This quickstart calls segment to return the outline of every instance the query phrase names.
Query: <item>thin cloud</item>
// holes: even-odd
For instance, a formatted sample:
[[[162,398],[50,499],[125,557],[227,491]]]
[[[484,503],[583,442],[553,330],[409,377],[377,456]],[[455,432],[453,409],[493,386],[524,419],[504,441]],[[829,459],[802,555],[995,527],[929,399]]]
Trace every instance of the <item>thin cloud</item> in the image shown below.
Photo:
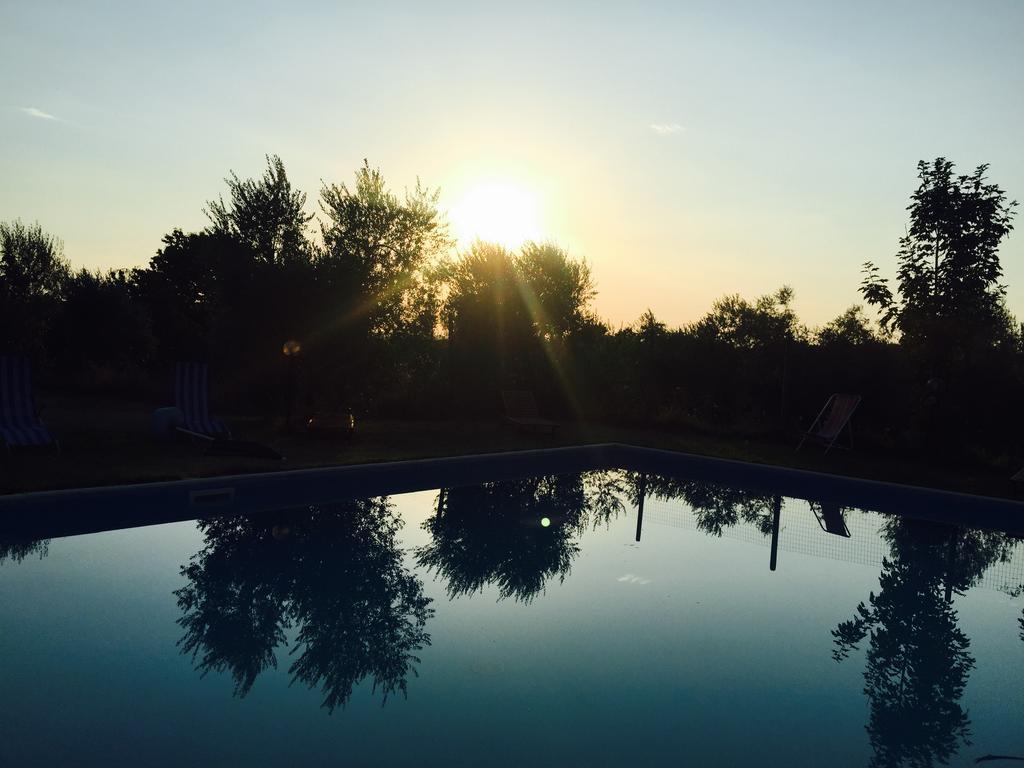
[[[683,125],[676,123],[653,123],[648,126],[655,133],[663,136],[681,133],[684,129]]]
[[[32,117],[41,119],[58,121],[59,118],[35,107],[18,107],[22,112]]]
[[[651,583],[651,580],[642,577],[635,574],[630,573],[622,576],[617,579],[618,582],[631,584],[646,585]]]

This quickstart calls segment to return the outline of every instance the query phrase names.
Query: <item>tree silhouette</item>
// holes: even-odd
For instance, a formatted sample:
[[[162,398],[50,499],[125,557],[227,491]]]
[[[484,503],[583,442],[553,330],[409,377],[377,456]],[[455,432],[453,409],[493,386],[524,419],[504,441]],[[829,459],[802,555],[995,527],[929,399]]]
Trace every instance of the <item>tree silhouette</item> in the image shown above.
[[[515,252],[479,241],[455,255],[436,190],[419,184],[404,194],[389,191],[380,172],[364,160],[352,183],[323,183],[316,215],[306,212],[307,197],[293,186],[279,157],[269,154],[264,171],[252,179],[229,172],[225,194],[205,206],[210,225],[202,232],[170,231],[147,267],[96,274],[70,271],[59,241],[36,225],[0,223],[0,353],[31,356],[39,388],[92,394],[98,384],[140,399],[167,389],[173,362],[200,358],[216,363],[215,399],[231,401],[241,414],[270,420],[282,409],[292,368],[300,381],[289,404],[303,411],[355,411],[362,417],[437,419],[492,415],[499,411],[501,389],[531,389],[546,416],[685,429],[711,434],[780,437],[808,424],[829,392],[859,392],[865,404],[858,412],[858,445],[886,449],[910,442],[948,459],[959,451],[1003,470],[1020,455],[1024,415],[989,404],[1012,401],[1024,380],[1024,335],[1006,307],[997,250],[1011,230],[1016,205],[985,178],[986,167],[960,177],[945,158],[919,165],[921,180],[910,204],[910,226],[898,249],[896,281],[890,286],[869,263],[861,294],[882,312],[882,333],[854,306],[814,332],[798,321],[789,287],[755,299],[727,294],[696,322],[669,328],[649,310],[635,323],[614,328],[594,315],[595,283],[588,264],[551,243],[528,243]],[[286,368],[281,346],[290,338],[301,342],[302,357]]]
[[[431,642],[424,626],[433,613],[419,580],[404,566],[396,538],[401,522],[386,498],[334,504],[274,515],[270,518],[226,517],[199,522],[205,545],[181,570],[189,583],[175,592],[183,614],[178,623],[186,630],[179,643],[183,653],[191,654],[200,673],[228,671],[234,679],[236,696],[245,696],[263,671],[277,666],[277,650],[285,645],[288,629],[298,630],[290,654],[294,658],[288,670],[293,680],[321,690],[327,710],[346,705],[354,686],[368,677],[385,700],[394,692],[406,693],[406,679],[420,660],[414,653]]]
[[[41,351],[50,322],[62,299],[70,268],[63,254],[63,245],[60,240],[44,231],[39,224],[26,225],[19,220],[11,222],[0,222],[0,350],[16,351],[26,355]]]
[[[892,556],[883,560],[879,592],[870,594],[868,602],[859,604],[855,618],[840,623],[833,632],[835,661],[841,661],[868,636],[864,691],[869,701],[869,718],[866,728],[873,751],[871,766],[930,766],[936,762],[946,764],[962,744],[970,744],[969,714],[958,704],[975,663],[969,651],[969,640],[957,625],[957,614],[946,594],[961,593],[978,580],[989,565],[1008,554],[1010,544],[1003,535],[969,531],[901,518],[892,518],[883,530]]]
[[[865,264],[861,291],[866,301],[880,309],[882,328],[900,333],[900,342],[917,369],[922,427],[930,433],[953,433],[953,444],[963,441],[961,431],[971,428],[983,435],[995,422],[976,404],[998,398],[1020,339],[1020,330],[1005,306],[1005,287],[998,282],[1003,274],[997,249],[1011,230],[1017,202],[1008,202],[1002,188],[986,180],[987,166],[982,164],[971,175],[955,175],[953,163],[941,157],[930,163],[922,160],[918,165],[920,184],[910,200],[910,227],[899,243],[896,294],[871,261]]]
[[[773,523],[773,506],[774,496],[753,493],[720,484],[654,475],[649,475],[647,479],[647,491],[649,495],[662,500],[681,499],[693,510],[697,528],[706,534],[721,537],[725,529],[744,523],[753,525],[763,534],[767,536],[771,534]]]
[[[587,519],[587,495],[580,475],[557,475],[442,490],[436,513],[424,523],[424,528],[432,534],[432,541],[416,551],[417,562],[446,581],[448,594],[452,598],[480,591],[487,585],[497,585],[499,600],[509,598],[529,604],[554,577],[564,580],[578,551],[577,535]]]
[[[26,557],[37,555],[39,559],[47,557],[50,539],[4,538],[0,540],[0,565],[8,560],[14,563],[21,563]]]
[[[152,361],[155,355],[156,343],[150,327],[148,314],[135,295],[129,274],[122,270],[97,273],[81,270],[65,280],[64,301],[50,328],[49,343],[62,351],[57,367],[63,376],[83,380],[89,371],[140,371]]]
[[[438,209],[439,191],[426,188],[419,183],[402,198],[388,190],[381,172],[365,163],[356,173],[354,188],[350,189],[344,184],[323,184],[320,195],[320,206],[325,218],[320,225],[323,247],[317,257],[320,275],[333,289],[347,322],[362,325],[374,333],[388,333],[424,325],[424,314],[430,318],[423,330],[432,335],[436,314],[435,299],[429,295],[431,269],[451,245],[446,223]]]
[[[561,338],[584,326],[590,320],[589,307],[596,294],[589,266],[585,261],[571,259],[564,250],[553,244],[529,242],[522,246],[516,262],[521,295],[536,332],[542,339]]]
[[[791,305],[794,297],[794,291],[788,286],[784,286],[774,293],[763,296],[751,303],[737,295],[729,295],[715,301],[711,310],[693,325],[692,332],[699,337],[723,341],[737,349],[756,349],[775,346],[782,342],[795,340],[806,335],[806,329],[801,326]]]
[[[586,506],[586,517],[594,530],[602,525],[607,528],[618,516],[625,513],[627,500],[635,506],[639,500],[641,479],[639,473],[610,470],[585,472],[581,476],[584,483]]]
[[[876,343],[878,338],[865,314],[863,307],[859,305],[853,305],[836,318],[817,330],[816,334],[819,345],[831,347],[851,348]]]
[[[231,325],[230,313],[248,308],[247,296],[257,270],[257,259],[252,250],[226,232],[205,232],[187,233],[177,229],[162,238],[163,245],[151,259],[147,268],[133,270],[132,277],[134,292],[148,310],[151,326],[165,361],[204,357],[218,330]]]
[[[225,234],[247,247],[264,264],[280,265],[308,260],[310,252],[305,227],[314,215],[305,213],[306,194],[292,188],[280,156],[269,154],[266,158],[267,167],[260,179],[240,179],[234,171],[224,182],[228,185],[230,201],[226,204],[222,197],[208,203],[205,211],[211,223],[210,231],[215,234]]]
[[[527,346],[531,337],[530,320],[519,292],[517,270],[513,255],[501,246],[477,242],[456,262],[448,265],[445,277],[449,290],[441,315],[449,340],[449,359],[454,384],[467,408],[478,413],[495,409],[499,389],[523,386],[527,369]]]
[[[987,165],[980,165],[972,175],[955,176],[953,163],[941,157],[930,163],[918,162],[920,185],[911,197],[909,230],[901,240],[897,258],[899,267],[896,297],[871,261],[865,265],[865,279],[861,290],[867,301],[882,309],[882,326],[900,331],[911,344],[949,342],[949,331],[961,327],[969,336],[980,330],[990,330],[1004,317],[1001,309],[1005,288],[998,283],[1002,273],[997,250],[1001,242],[1011,230],[1016,202],[1007,202],[1005,193],[997,185],[986,182]]]

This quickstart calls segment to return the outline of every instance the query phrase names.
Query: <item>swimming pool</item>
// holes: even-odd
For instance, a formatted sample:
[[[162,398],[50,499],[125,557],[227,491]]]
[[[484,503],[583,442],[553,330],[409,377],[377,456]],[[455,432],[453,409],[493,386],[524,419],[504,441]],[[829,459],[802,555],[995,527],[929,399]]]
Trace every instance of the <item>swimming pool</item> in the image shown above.
[[[1017,504],[610,446],[385,466],[15,498],[0,501],[7,533],[0,541],[0,765],[98,764],[589,765],[919,765],[967,763],[986,755],[1024,755],[1024,555]]]

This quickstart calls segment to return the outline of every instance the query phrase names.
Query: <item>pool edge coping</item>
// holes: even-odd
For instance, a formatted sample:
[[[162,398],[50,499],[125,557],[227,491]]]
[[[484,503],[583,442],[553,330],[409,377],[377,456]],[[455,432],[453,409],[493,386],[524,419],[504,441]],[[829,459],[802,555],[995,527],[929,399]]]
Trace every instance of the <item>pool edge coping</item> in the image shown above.
[[[308,468],[73,489],[27,492],[0,496],[0,520],[7,529],[64,530],[51,537],[172,522],[226,513],[251,514],[348,498],[387,495],[532,476],[614,468],[671,475],[700,474],[692,479],[727,485],[754,492],[836,503],[945,522],[995,528],[1024,535],[1024,503],[1014,500],[910,485],[619,443],[595,444]]]

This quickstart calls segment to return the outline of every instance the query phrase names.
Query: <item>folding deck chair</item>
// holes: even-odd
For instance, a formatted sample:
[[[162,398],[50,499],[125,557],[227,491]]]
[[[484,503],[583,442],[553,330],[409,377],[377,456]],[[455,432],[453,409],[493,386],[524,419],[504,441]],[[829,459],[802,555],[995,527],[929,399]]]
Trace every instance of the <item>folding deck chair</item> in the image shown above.
[[[10,453],[13,446],[55,446],[59,451],[59,445],[39,417],[36,408],[31,376],[31,367],[27,359],[20,357],[12,357],[2,356],[0,360],[0,437],[3,441],[7,452]]]
[[[825,454],[831,449],[845,428],[848,435],[849,445],[839,447],[852,447],[852,432],[851,419],[854,412],[861,401],[861,395],[834,393],[828,399],[809,429],[804,434],[797,447],[798,451],[807,439],[826,445]]]
[[[553,432],[559,427],[558,422],[540,417],[534,397],[532,392],[527,390],[503,390],[501,394],[507,421],[520,427],[520,429]]]
[[[209,409],[209,376],[207,364],[194,362],[180,362],[176,364],[175,383],[175,405],[181,412],[183,420],[178,430],[188,434],[209,438],[230,438],[230,432],[225,424],[211,415]]]
[[[850,533],[846,525],[841,506],[837,504],[822,502],[819,504],[811,504],[811,507],[822,530],[830,534],[848,538],[850,537]]]

